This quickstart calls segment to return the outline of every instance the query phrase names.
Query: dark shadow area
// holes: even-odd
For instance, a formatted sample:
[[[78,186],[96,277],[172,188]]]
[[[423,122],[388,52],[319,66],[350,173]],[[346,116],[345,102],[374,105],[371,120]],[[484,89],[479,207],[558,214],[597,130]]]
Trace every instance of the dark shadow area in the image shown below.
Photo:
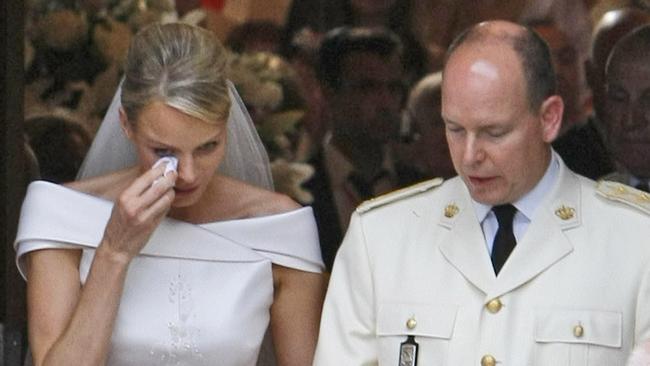
[[[0,60],[0,74],[2,78],[0,85],[0,136],[2,140],[0,158],[0,208],[0,242],[2,243],[0,251],[0,296],[3,300],[0,310],[0,322],[2,326],[2,364],[8,366],[22,365],[26,342],[26,332],[24,283],[16,271],[12,246],[20,205],[28,178],[23,155],[25,151],[22,133],[23,109],[23,62],[24,2],[20,0],[7,0],[0,3],[0,50],[4,56]]]

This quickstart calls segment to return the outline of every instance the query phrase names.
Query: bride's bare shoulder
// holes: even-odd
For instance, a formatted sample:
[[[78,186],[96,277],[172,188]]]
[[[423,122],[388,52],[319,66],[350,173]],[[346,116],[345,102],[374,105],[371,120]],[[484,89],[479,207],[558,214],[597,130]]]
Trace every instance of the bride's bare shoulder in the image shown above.
[[[68,188],[95,196],[111,200],[113,200],[135,179],[137,172],[135,169],[131,168],[109,174],[73,182],[66,183],[65,186]]]
[[[237,197],[239,209],[243,212],[241,216],[250,217],[267,216],[292,211],[302,207],[288,196],[261,188],[247,184],[243,182],[231,179],[227,179],[227,183],[223,187],[233,197]]]

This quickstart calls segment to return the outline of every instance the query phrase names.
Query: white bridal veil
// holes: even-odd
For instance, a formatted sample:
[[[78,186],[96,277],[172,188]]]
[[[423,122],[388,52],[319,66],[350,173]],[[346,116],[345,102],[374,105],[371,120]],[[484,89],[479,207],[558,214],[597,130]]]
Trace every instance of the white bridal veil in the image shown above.
[[[273,185],[268,157],[253,123],[239,95],[231,82],[227,81],[231,105],[227,126],[227,141],[226,156],[219,169],[222,174],[241,180],[253,185],[273,190]],[[134,147],[124,134],[120,126],[119,116],[121,85],[117,91],[77,175],[77,179],[89,178],[105,174],[135,165],[137,161],[137,155]]]

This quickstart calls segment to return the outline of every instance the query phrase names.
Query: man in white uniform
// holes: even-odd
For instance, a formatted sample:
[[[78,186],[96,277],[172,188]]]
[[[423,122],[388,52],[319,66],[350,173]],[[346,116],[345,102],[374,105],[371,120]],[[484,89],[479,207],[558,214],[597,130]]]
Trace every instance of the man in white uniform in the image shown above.
[[[635,341],[650,337],[650,197],[630,187],[610,182],[595,183],[570,171],[549,145],[559,132],[564,104],[555,91],[555,79],[547,46],[537,35],[518,25],[502,21],[477,24],[451,45],[443,75],[442,110],[452,159],[459,176],[448,181],[433,180],[362,204],[354,214],[335,263],[324,308],[315,365],[417,365],[500,365],[623,365]]]

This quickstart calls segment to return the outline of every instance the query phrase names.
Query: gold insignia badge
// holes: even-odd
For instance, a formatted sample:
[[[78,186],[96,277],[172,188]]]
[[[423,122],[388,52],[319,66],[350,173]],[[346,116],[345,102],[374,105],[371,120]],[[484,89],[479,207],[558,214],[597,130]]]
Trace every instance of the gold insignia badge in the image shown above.
[[[602,180],[598,182],[597,193],[600,195],[605,197],[610,200],[624,203],[641,210],[643,212],[650,214],[650,194],[648,193],[623,184],[616,182]]]
[[[555,215],[562,219],[563,220],[568,220],[574,217],[575,215],[575,209],[571,207],[567,207],[563,205],[555,211]]]
[[[644,192],[640,194],[639,197],[642,201],[649,202],[650,202],[650,194]]]
[[[458,206],[454,204],[450,204],[445,207],[444,212],[445,217],[450,218],[454,217],[457,213],[458,215],[459,210]]]

